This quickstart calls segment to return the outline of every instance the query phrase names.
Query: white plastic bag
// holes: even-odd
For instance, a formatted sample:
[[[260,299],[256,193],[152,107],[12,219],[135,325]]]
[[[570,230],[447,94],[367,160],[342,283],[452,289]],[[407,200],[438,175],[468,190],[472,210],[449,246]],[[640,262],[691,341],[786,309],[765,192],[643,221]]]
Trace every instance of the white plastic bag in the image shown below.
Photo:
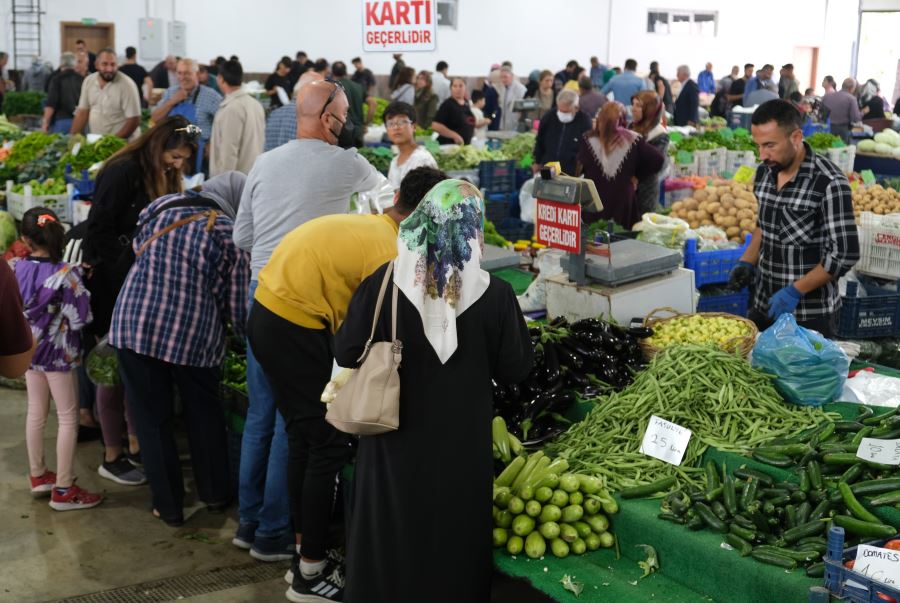
[[[540,271],[537,278],[531,283],[525,293],[518,297],[520,307],[523,312],[537,311],[546,308],[546,279],[562,273],[561,259],[565,256],[565,252],[548,248],[538,251],[533,265]]]
[[[534,223],[536,216],[536,199],[533,194],[534,183],[535,179],[531,178],[524,183],[519,193],[520,209],[520,219],[525,222]]]
[[[851,401],[869,405],[889,407],[895,407],[900,406],[900,379],[861,370],[858,374],[845,382],[843,393],[841,397],[841,401]]]
[[[642,230],[639,238],[643,241],[674,249],[682,248],[689,229],[689,224],[681,219],[654,213],[645,213],[642,218]]]

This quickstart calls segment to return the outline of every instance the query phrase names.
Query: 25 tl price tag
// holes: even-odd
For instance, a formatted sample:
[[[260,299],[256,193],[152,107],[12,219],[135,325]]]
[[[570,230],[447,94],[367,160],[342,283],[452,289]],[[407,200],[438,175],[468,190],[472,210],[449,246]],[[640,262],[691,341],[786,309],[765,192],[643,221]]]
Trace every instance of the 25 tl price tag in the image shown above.
[[[900,465],[900,440],[885,440],[870,438],[863,438],[857,451],[856,456],[864,460],[885,465]]]
[[[688,429],[654,415],[651,417],[640,448],[640,452],[673,465],[679,466],[683,460],[692,432]]]

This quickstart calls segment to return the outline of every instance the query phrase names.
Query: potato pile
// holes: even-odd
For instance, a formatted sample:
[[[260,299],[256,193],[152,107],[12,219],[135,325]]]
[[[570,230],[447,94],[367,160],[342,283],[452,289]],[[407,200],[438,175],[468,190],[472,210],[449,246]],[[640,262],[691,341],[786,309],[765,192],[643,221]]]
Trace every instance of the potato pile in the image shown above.
[[[758,202],[752,191],[752,184],[745,184],[728,181],[723,181],[692,193],[692,197],[676,202],[672,206],[671,216],[683,219],[694,229],[709,225],[717,226],[726,232],[729,240],[739,243],[743,242],[745,236],[756,228]]]
[[[896,213],[900,213],[900,193],[892,188],[886,188],[879,184],[869,186],[859,186],[853,191],[852,196],[855,217],[858,223],[861,212],[866,211],[881,215]]]

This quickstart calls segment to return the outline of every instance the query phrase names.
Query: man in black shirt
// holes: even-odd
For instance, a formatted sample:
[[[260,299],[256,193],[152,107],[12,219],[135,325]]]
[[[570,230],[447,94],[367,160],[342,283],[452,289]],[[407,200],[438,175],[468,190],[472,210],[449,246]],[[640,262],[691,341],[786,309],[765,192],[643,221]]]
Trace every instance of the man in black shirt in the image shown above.
[[[303,51],[297,51],[296,58],[291,64],[291,68],[289,76],[291,84],[291,89],[293,89],[296,85],[303,73],[313,67],[313,63],[309,59],[307,54]]]
[[[283,56],[277,65],[274,73],[270,74],[265,83],[265,89],[270,101],[270,106],[273,110],[285,104],[280,97],[277,89],[281,88],[289,99],[293,88],[289,75],[291,71],[292,62],[288,56]]]
[[[79,101],[83,79],[74,69],[77,57],[69,51],[61,54],[59,72],[52,77],[49,83],[48,94],[43,116],[42,127],[43,132],[62,133],[68,133]]]
[[[743,96],[747,81],[753,77],[754,69],[754,65],[749,63],[744,65],[744,76],[733,81],[728,94],[728,99],[732,106],[743,106]]]
[[[149,74],[154,88],[158,88],[167,89],[178,84],[176,72],[178,57],[169,54],[165,59],[152,68]]]
[[[351,79],[362,87],[365,94],[367,96],[372,93],[372,88],[374,88],[376,84],[375,78],[372,72],[363,65],[361,58],[355,57],[351,61],[356,70]]]
[[[149,91],[153,86],[152,81],[144,67],[138,64],[136,58],[136,49],[130,46],[125,49],[125,63],[119,67],[119,71],[126,75],[135,82],[141,97],[141,104],[142,108],[148,107],[147,95]]]

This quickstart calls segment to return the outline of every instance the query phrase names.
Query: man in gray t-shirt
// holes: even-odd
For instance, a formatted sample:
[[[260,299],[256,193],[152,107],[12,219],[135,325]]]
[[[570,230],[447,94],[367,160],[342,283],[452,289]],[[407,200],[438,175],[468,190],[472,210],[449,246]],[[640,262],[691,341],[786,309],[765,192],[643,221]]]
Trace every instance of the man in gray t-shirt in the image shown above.
[[[350,196],[355,192],[370,191],[385,179],[370,163],[353,149],[345,150],[335,145],[349,106],[344,91],[331,82],[317,81],[302,87],[297,98],[298,138],[259,156],[248,176],[234,227],[234,238],[236,245],[252,254],[252,277],[254,281],[278,244],[287,233],[309,220],[326,215],[348,212]]]
[[[376,189],[385,179],[354,149],[346,150],[336,146],[339,134],[347,122],[348,100],[342,89],[331,82],[316,81],[303,86],[296,97],[297,138],[259,156],[248,175],[234,225],[233,238],[238,247],[250,252],[252,265],[251,300],[256,287],[259,273],[285,235],[307,221],[330,214],[347,213],[351,194]],[[236,546],[250,549],[251,556],[266,561],[291,559],[295,548],[295,535],[291,527],[288,476],[289,445],[283,417],[277,410],[273,394],[263,371],[248,345],[247,372],[249,404],[243,437],[239,478],[239,526],[233,542]]]

